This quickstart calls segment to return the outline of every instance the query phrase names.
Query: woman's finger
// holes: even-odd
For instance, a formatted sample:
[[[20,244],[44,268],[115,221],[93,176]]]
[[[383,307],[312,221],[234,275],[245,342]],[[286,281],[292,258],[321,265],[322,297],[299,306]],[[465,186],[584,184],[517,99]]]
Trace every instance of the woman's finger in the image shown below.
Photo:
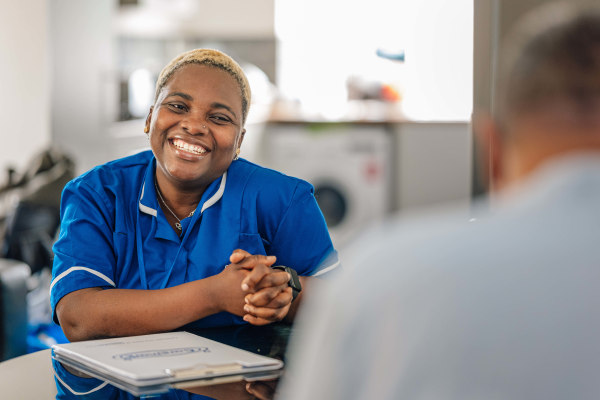
[[[279,320],[285,316],[291,304],[292,296],[288,290],[281,292],[270,302],[266,305],[261,307],[250,304],[245,304],[243,308],[244,312],[253,316],[273,320]],[[284,315],[280,316],[281,312]]]
[[[272,400],[275,394],[275,389],[277,381],[256,381],[254,382],[248,382],[245,387],[248,393],[254,396],[260,400]]]
[[[249,292],[257,292],[265,288],[284,285],[288,283],[291,278],[290,274],[284,271],[268,268],[268,270],[257,269],[253,270],[246,276],[242,282],[242,288],[246,282]]]
[[[272,287],[264,288],[258,291],[253,294],[246,295],[245,300],[246,304],[249,304],[256,307],[262,307],[266,306],[272,302],[282,292],[289,288],[289,286],[287,283],[282,285]],[[280,305],[270,306],[272,308],[282,307],[285,303]],[[290,295],[291,293],[291,287],[290,289]]]
[[[259,265],[265,265],[269,267],[274,264],[276,260],[276,256],[254,255],[247,255],[241,260],[234,264],[240,267],[246,269],[252,269]]]
[[[253,313],[244,314],[243,319],[246,321],[254,325],[263,325],[283,320],[289,311],[291,303],[286,306],[282,308],[265,308],[263,307],[253,308]]]
[[[245,321],[253,325],[260,326],[269,324],[275,322],[273,321],[262,318],[260,318],[250,315],[252,314],[245,314],[243,317],[244,321]]]
[[[271,268],[263,264],[258,264],[252,269],[242,281],[241,286],[242,290],[246,292],[255,292],[256,285],[263,279],[267,276],[271,274]]]
[[[240,249],[235,249],[230,256],[230,262],[235,264],[243,260],[245,257],[250,256],[250,253],[249,253],[244,250]]]

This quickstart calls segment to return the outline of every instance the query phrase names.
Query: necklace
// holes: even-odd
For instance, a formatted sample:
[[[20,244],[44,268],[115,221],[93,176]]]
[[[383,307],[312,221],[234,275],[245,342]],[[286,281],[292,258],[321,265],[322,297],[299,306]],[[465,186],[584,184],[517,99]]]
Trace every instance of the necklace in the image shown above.
[[[178,217],[170,208],[166,203],[157,184],[156,179],[155,181],[155,188],[160,200],[162,203],[176,220],[175,226],[181,233],[182,229],[181,221]],[[193,216],[196,210],[192,210],[188,216],[186,218]]]

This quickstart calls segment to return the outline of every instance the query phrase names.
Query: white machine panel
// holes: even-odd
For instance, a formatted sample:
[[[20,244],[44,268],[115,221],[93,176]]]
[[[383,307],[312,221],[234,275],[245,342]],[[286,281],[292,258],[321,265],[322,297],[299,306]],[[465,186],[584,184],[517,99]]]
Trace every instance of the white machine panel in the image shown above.
[[[370,224],[380,221],[387,215],[391,208],[392,187],[391,182],[391,167],[392,135],[385,124],[309,123],[276,123],[267,125],[264,133],[261,160],[262,164],[287,174],[307,180],[315,187],[315,195],[327,222],[334,244],[338,248],[342,247]]]

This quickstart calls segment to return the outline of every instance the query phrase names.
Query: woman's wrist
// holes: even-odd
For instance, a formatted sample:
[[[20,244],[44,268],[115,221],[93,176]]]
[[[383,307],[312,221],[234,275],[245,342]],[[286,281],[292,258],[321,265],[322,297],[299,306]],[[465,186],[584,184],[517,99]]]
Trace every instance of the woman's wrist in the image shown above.
[[[218,275],[208,277],[194,282],[193,290],[197,301],[194,302],[198,316],[201,318],[224,311],[224,305],[222,301],[222,291],[219,284]]]

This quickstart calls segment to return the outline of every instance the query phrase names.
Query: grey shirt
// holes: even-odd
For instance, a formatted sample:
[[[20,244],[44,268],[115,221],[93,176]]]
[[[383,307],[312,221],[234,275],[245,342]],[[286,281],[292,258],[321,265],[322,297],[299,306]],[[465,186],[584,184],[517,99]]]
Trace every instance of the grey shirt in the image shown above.
[[[342,253],[346,268],[343,276],[330,285],[322,287],[301,311],[297,324],[297,334],[290,346],[290,364],[279,390],[279,398],[289,400],[302,399],[596,399],[600,396],[600,158],[591,154],[562,159],[545,165],[503,199],[493,212],[485,212],[470,224],[462,214],[433,215],[416,221],[400,218],[362,238],[356,245],[351,259]]]

